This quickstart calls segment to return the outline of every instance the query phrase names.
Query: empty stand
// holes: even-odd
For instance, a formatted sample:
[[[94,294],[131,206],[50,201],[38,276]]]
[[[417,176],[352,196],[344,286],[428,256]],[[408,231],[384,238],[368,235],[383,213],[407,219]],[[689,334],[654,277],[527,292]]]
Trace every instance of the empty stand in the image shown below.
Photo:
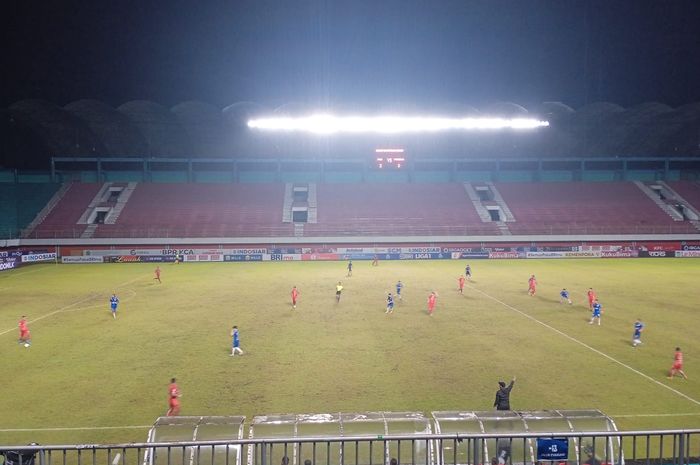
[[[56,192],[60,188],[60,184],[54,183],[16,183],[0,183],[0,239],[15,238],[19,237],[21,230],[27,227]]]
[[[462,184],[317,184],[317,224],[308,223],[305,227],[305,236],[333,236],[356,235],[401,236],[410,235],[473,235],[498,234],[495,224],[483,222],[468,197]]]
[[[592,183],[576,182],[572,183],[497,183],[497,188],[511,209],[516,221],[508,224],[512,234],[589,234],[692,233],[696,231],[692,224],[685,222],[675,222],[635,185],[631,182]]]
[[[58,203],[44,219],[37,226],[28,236],[34,238],[75,237],[80,237],[87,225],[83,224],[77,224],[88,206],[100,189],[102,185],[97,183],[73,183]]]
[[[137,185],[114,224],[100,224],[92,237],[228,237],[293,236],[293,225],[282,223],[282,211],[284,192],[284,184],[197,184],[143,183]]]
[[[667,183],[674,190],[679,194],[697,210],[700,210],[700,182],[684,181],[678,181],[676,182],[671,182]]]
[[[218,184],[173,183],[139,183],[113,224],[92,225],[93,237],[135,238],[146,237],[290,237],[295,236],[295,224],[283,221],[285,185],[280,183]],[[461,183],[357,183],[353,184],[316,184],[317,223],[308,222],[297,233],[309,238],[335,236],[434,236],[501,235],[496,222],[483,221]],[[507,222],[511,234],[640,234],[697,233],[690,221],[674,221],[632,182],[568,183],[496,183],[495,187],[516,220]],[[28,237],[48,238],[59,237],[81,237],[88,225],[80,223],[103,185],[73,183],[58,203]],[[700,204],[700,185],[688,182],[672,183],[674,189],[697,208]]]

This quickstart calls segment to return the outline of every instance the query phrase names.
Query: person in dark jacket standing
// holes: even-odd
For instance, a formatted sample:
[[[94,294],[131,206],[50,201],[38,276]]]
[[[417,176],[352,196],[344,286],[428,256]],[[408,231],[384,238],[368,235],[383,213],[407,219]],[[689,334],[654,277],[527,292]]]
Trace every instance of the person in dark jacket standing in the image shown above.
[[[498,410],[510,410],[510,405],[509,401],[510,393],[513,387],[517,377],[513,377],[512,381],[506,386],[505,382],[499,380],[499,389],[496,393],[495,399],[494,406]]]

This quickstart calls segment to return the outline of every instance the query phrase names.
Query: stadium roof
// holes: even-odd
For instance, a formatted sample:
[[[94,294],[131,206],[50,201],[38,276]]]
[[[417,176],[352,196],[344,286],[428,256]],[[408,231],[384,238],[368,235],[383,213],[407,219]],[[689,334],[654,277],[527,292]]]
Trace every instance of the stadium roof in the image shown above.
[[[339,156],[368,152],[370,147],[383,142],[405,144],[413,156],[440,157],[467,156],[483,157],[494,156],[700,156],[700,102],[687,104],[674,109],[660,102],[647,102],[625,109],[611,102],[595,102],[575,110],[561,102],[546,102],[525,107],[512,102],[500,102],[477,108],[458,102],[449,102],[432,110],[405,103],[391,104],[365,111],[370,114],[389,110],[411,114],[526,116],[549,120],[551,124],[548,129],[530,135],[448,134],[444,136],[368,138],[341,139],[327,146],[308,136],[285,136],[267,137],[255,136],[246,128],[246,122],[253,117],[268,115],[301,115],[313,110],[311,106],[303,103],[288,103],[273,109],[255,102],[238,102],[221,109],[202,101],[186,101],[168,108],[155,102],[143,100],[130,101],[116,108],[98,100],[84,99],[71,102],[62,108],[48,101],[35,99],[16,102],[0,113],[0,133],[5,135],[0,160],[5,166],[45,168],[51,156],[171,156],[175,157],[278,156]],[[350,114],[363,112],[359,104],[333,107],[334,112]]]

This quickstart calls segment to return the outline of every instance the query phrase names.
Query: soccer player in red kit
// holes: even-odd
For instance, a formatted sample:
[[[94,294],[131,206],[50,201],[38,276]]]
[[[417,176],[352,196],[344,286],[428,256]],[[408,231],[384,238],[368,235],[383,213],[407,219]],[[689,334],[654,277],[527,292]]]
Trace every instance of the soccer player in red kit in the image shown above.
[[[294,310],[296,307],[297,301],[299,294],[299,292],[296,286],[293,286],[293,288],[291,292],[291,296],[293,307]]]
[[[166,415],[169,416],[175,416],[179,415],[180,409],[179,397],[181,396],[178,385],[176,383],[176,378],[172,378],[169,387],[168,391],[169,397],[169,408]]]
[[[676,347],[674,357],[674,361],[671,369],[669,373],[668,379],[672,379],[676,374],[681,374],[684,379],[688,379],[686,375],[683,370],[683,355],[680,347]]]
[[[26,316],[23,315],[19,321],[18,325],[19,327],[19,337],[18,344],[31,344],[31,335],[27,325]]]
[[[531,296],[535,296],[536,292],[537,281],[534,274],[532,274],[528,281],[529,285],[528,294]]]
[[[587,293],[589,304],[589,308],[592,309],[593,304],[597,298],[597,297],[593,289],[591,288],[588,289]]]
[[[160,278],[161,272],[159,266],[157,266],[154,272],[155,275],[154,280],[156,280],[160,283],[162,283]]]
[[[436,292],[432,291],[434,292],[431,292],[428,298],[428,313],[430,317],[433,313],[435,308],[437,296]]]
[[[464,284],[465,284],[465,280],[464,276],[460,276],[458,279],[459,290],[460,294],[463,294]]]

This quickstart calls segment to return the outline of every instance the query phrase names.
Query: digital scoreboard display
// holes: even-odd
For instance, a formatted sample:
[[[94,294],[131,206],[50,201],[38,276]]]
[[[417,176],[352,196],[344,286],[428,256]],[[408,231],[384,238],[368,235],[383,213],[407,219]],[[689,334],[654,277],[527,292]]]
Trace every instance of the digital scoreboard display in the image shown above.
[[[404,149],[390,148],[381,148],[375,150],[375,155],[376,167],[379,169],[400,169],[405,165],[406,159],[404,155]]]

